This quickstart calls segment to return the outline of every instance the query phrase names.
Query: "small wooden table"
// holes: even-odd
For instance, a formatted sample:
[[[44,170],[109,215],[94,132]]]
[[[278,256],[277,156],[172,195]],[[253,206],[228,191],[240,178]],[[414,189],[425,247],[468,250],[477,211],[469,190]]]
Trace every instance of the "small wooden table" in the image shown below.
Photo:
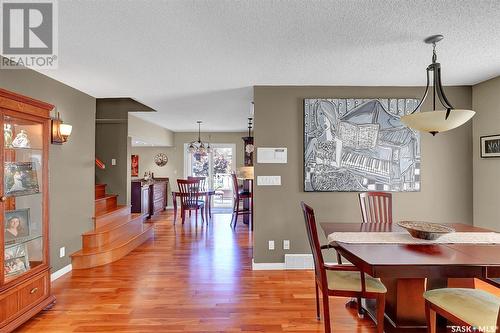
[[[199,192],[200,197],[204,197],[205,199],[205,216],[207,220],[207,221],[212,217],[211,208],[211,201],[213,195],[215,195],[215,190],[210,189],[208,190]],[[189,194],[178,192],[180,191],[172,191],[173,204],[174,210],[174,223],[176,222],[177,218],[177,197],[181,197],[183,195],[187,196]]]
[[[414,245],[392,244],[362,244],[340,243],[332,242],[331,246],[350,262],[367,274],[381,279],[387,288],[386,301],[386,331],[412,331],[419,330],[423,331],[426,327],[423,293],[426,290],[446,287],[449,278],[477,278],[484,279],[500,277],[500,245],[450,244],[422,244]],[[320,223],[321,227],[327,236],[334,232],[399,232],[404,230],[395,224],[375,223]],[[489,230],[462,224],[450,224],[456,231],[471,232],[488,232]],[[366,300],[365,307],[370,316],[374,318],[374,304]]]

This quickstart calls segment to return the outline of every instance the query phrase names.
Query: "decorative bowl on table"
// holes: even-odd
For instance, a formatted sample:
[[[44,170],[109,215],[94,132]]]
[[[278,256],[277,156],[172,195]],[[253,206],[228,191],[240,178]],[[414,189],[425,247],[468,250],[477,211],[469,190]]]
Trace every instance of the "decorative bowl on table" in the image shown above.
[[[443,235],[450,233],[455,232],[455,229],[446,225],[442,224],[425,222],[415,221],[401,221],[396,224],[408,231],[412,237],[420,239],[429,240],[433,240],[437,239]]]

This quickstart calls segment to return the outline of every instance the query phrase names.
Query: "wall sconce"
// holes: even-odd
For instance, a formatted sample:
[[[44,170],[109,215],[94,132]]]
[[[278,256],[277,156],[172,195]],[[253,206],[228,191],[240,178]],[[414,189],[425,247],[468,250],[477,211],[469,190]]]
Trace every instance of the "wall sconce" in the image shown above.
[[[59,112],[57,112],[57,118],[53,119],[52,120],[51,142],[54,144],[62,144],[66,142],[72,131],[72,126],[68,124],[64,124],[60,116]]]

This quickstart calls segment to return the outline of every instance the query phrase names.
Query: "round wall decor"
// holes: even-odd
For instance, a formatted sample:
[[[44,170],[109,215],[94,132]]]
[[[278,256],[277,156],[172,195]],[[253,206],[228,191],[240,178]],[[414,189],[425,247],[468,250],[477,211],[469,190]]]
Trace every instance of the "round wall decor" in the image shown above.
[[[155,164],[161,167],[165,166],[168,162],[168,158],[166,154],[162,153],[158,153],[154,158],[154,160]]]

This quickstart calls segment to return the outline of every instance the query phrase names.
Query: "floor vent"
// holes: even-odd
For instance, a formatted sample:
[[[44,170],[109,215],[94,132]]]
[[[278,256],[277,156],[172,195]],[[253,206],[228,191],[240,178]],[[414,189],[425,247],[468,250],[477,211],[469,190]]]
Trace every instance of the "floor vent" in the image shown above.
[[[314,265],[313,260],[313,258],[311,254],[285,254],[285,269],[289,270],[300,269],[313,269]]]

